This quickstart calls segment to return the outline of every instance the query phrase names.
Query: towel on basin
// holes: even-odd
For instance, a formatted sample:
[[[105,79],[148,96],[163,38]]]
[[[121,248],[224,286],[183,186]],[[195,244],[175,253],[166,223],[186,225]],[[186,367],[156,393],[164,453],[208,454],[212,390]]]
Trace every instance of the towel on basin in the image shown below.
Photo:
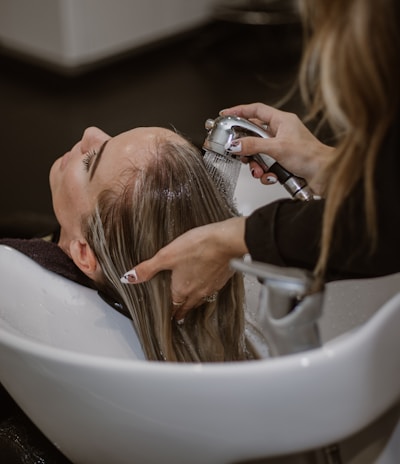
[[[28,239],[22,239],[8,238],[6,239],[0,239],[0,245],[5,245],[15,249],[24,254],[46,269],[55,273],[63,277],[86,287],[97,290],[100,297],[115,310],[127,317],[133,319],[128,309],[112,295],[108,295],[97,289],[92,280],[87,277],[74,263],[57,244],[54,240],[47,240],[38,238]]]
[[[89,288],[95,288],[92,282],[74,263],[55,242],[39,239],[22,239],[10,238],[8,239],[0,239],[0,244],[8,246],[17,250],[37,262],[41,266],[66,278]]]

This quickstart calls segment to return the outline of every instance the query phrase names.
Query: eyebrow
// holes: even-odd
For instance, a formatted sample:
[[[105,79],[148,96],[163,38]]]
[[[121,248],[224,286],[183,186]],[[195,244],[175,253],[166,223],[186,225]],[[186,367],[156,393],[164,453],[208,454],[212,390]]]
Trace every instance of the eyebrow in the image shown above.
[[[89,178],[90,182],[92,180],[99,164],[102,155],[104,151],[104,149],[110,139],[108,139],[102,144],[97,154],[91,167]]]

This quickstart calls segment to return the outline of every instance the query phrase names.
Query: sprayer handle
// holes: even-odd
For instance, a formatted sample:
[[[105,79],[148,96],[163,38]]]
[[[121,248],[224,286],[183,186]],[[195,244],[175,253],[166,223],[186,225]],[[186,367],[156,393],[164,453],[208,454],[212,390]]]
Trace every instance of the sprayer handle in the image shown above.
[[[263,169],[266,172],[271,172],[275,174],[278,180],[290,194],[294,198],[306,201],[312,200],[314,197],[312,190],[308,187],[305,179],[296,176],[287,170],[269,155],[261,153],[251,156]],[[265,127],[261,127],[246,119],[238,117],[228,117],[225,118],[228,120],[228,124],[234,135],[234,138],[238,138],[242,136],[256,135],[262,138],[269,138],[269,135]]]
[[[295,176],[281,165],[273,158],[268,155],[262,154],[257,154],[251,157],[262,167],[265,172],[271,172],[275,174],[280,182],[290,194],[294,198],[306,201],[313,199],[313,192],[309,188],[305,179]]]

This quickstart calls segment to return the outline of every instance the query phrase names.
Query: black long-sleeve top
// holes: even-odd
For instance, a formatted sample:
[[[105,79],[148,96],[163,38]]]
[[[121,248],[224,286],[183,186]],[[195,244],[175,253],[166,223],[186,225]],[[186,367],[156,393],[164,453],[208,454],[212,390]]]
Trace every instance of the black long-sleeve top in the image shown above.
[[[400,119],[399,114],[385,140],[378,155],[375,178],[375,185],[378,227],[378,239],[375,251],[371,252],[370,244],[367,237],[362,180],[357,184],[342,206],[337,218],[326,276],[326,280],[375,277],[400,272]],[[309,202],[287,199],[274,202],[258,209],[247,218],[246,223],[245,240],[250,253],[254,260],[282,266],[290,266],[313,270],[319,256],[323,215],[325,200],[316,200]]]

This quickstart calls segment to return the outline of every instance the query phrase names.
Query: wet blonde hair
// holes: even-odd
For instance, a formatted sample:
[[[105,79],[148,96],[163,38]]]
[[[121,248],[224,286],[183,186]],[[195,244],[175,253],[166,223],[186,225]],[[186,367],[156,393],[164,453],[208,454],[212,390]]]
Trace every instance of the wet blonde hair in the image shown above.
[[[304,23],[310,33],[303,58],[300,76],[300,87],[311,117],[322,115],[329,123],[337,138],[337,150],[324,175],[326,182],[326,199],[320,256],[316,268],[316,275],[324,274],[328,261],[335,222],[342,203],[362,178],[364,191],[367,232],[373,250],[377,237],[377,216],[374,187],[374,174],[377,156],[385,136],[399,108],[399,92],[400,88],[399,61],[400,47],[399,0],[383,0],[379,2],[372,0],[301,0],[301,6]]]
[[[242,276],[236,273],[218,294],[217,300],[189,312],[183,325],[179,325],[171,316],[172,305],[170,289],[171,279],[170,271],[161,272],[148,282],[135,285],[122,285],[119,278],[126,270],[151,257],[160,249],[189,229],[209,223],[223,220],[233,216],[234,212],[209,178],[201,156],[197,149],[184,141],[180,144],[160,139],[150,161],[139,169],[133,168],[122,174],[121,185],[115,189],[103,192],[98,199],[98,206],[90,216],[84,219],[84,233],[103,270],[104,280],[101,290],[121,301],[129,310],[146,356],[150,360],[202,362],[244,360],[249,357],[244,332],[244,288]]]

